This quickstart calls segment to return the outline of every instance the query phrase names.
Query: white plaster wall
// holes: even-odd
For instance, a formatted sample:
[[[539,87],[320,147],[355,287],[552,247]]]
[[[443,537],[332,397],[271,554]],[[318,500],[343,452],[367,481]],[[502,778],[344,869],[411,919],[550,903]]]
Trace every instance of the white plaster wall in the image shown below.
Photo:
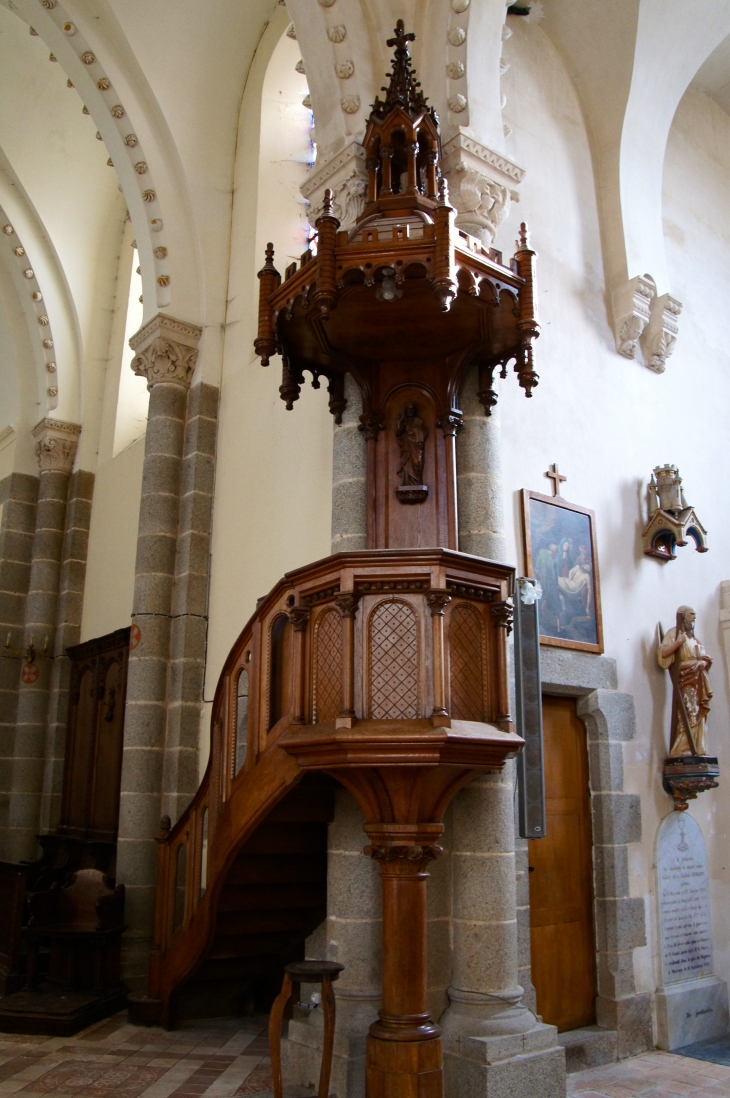
[[[89,544],[80,641],[84,641],[130,625],[134,587],[134,574],[145,440],[143,436],[109,461],[99,464],[96,474],[89,538]]]
[[[647,897],[649,944],[636,952],[637,991],[653,991],[657,983],[653,859],[657,826],[672,804],[661,788],[660,769],[667,747],[671,687],[655,661],[655,624],[672,625],[679,604],[694,604],[698,613],[697,633],[715,658],[710,743],[724,767],[730,766],[729,686],[721,657],[718,617],[720,584],[728,571],[724,548],[730,536],[729,493],[718,462],[730,412],[725,314],[730,282],[729,119],[706,95],[687,93],[672,128],[665,170],[665,226],[672,284],[684,306],[677,349],[662,377],[616,354],[608,327],[595,193],[588,143],[576,95],[555,49],[539,26],[515,19],[504,52],[511,65],[504,82],[513,134],[507,149],[528,172],[521,195],[496,243],[510,255],[518,220],[530,222],[537,252],[542,335],[537,345],[538,386],[532,399],[526,401],[513,378],[501,383],[500,404],[504,442],[504,482],[509,558],[523,571],[518,490],[526,488],[550,494],[550,482],[542,475],[552,461],[568,476],[564,497],[596,511],[606,654],[618,661],[619,687],[636,699],[637,737],[624,748],[626,790],[642,795],[643,840],[630,847],[632,895]],[[690,501],[709,530],[710,552],[701,556],[688,547],[678,551],[678,561],[666,565],[641,555],[640,533],[645,513],[645,486],[654,465],[677,462]],[[712,881],[716,971],[730,979],[730,921],[727,914],[730,870],[726,857],[730,809],[721,790],[705,794],[692,809],[707,838]]]
[[[308,115],[301,102],[307,92],[306,79],[294,70],[300,55],[297,43],[283,35],[289,20],[284,9],[277,10],[249,75],[240,119],[232,228],[230,280],[217,450],[216,487],[213,520],[209,634],[205,697],[210,703],[225,657],[255,607],[257,597],[265,595],[285,571],[329,555],[331,515],[332,423],[327,404],[326,383],[317,392],[307,383],[290,413],[280,399],[281,359],[276,355],[265,370],[253,353],[258,303],[257,271],[263,266],[266,241],[274,242],[277,269],[281,271],[305,250],[306,209],[297,190],[309,171],[310,153]],[[202,722],[201,767],[206,765],[209,710],[207,705]]]

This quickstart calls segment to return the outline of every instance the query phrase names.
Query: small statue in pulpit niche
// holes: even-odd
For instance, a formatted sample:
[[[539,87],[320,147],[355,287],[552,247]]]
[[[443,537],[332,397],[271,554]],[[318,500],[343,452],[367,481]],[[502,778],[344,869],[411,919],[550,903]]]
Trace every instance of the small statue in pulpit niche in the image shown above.
[[[693,608],[681,605],[677,611],[676,625],[661,636],[656,655],[660,666],[669,671],[673,687],[673,697],[669,756],[664,765],[665,788],[675,797],[675,807],[681,810],[687,807],[687,801],[706,789],[716,787],[719,783],[713,779],[719,775],[717,759],[707,754],[706,723],[712,696],[708,673],[712,660],[694,633],[696,614]]]
[[[395,492],[402,503],[417,503],[425,500],[429,491],[423,483],[423,477],[425,453],[425,443],[428,436],[428,428],[419,415],[419,409],[416,403],[410,402],[404,406],[397,422],[395,432],[399,447],[399,457],[398,474],[401,483]]]

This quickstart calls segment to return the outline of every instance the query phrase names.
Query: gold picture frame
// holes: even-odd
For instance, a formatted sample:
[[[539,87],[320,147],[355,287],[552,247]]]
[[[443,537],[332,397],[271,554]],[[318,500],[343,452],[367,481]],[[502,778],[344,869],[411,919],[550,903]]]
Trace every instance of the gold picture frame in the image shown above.
[[[600,582],[595,529],[595,516],[592,510],[570,503],[560,496],[549,496],[523,489],[522,494],[522,510],[525,553],[525,574],[538,580],[544,590],[539,604],[540,642],[547,645],[600,654],[604,652],[600,590]]]

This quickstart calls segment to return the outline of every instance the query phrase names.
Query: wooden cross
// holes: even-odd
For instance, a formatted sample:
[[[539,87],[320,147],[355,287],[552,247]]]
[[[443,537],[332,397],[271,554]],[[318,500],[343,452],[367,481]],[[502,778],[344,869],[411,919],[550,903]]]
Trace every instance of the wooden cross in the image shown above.
[[[553,495],[556,497],[560,497],[560,483],[566,481],[567,477],[560,474],[556,463],[552,463],[548,470],[544,475],[552,480]]]

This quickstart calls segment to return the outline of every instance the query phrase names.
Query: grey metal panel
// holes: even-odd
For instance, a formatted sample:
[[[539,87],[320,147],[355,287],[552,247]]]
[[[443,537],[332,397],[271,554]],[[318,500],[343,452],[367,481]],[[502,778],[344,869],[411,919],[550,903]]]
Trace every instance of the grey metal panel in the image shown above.
[[[515,599],[515,663],[517,731],[525,741],[525,745],[517,760],[519,833],[522,838],[532,839],[544,837],[546,832],[543,750],[538,599],[542,592],[539,584],[534,579],[520,578],[516,580]]]

